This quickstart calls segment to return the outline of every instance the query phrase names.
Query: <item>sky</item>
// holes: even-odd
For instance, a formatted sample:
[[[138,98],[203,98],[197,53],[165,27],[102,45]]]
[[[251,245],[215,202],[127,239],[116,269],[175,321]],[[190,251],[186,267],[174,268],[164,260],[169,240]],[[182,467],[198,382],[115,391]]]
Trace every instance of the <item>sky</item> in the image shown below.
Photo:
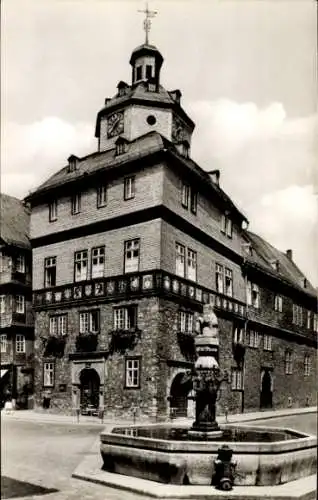
[[[161,73],[161,82],[169,91],[178,88],[182,91],[182,105],[196,124],[190,156],[205,170],[221,169],[221,185],[250,221],[249,229],[258,233],[282,251],[292,248],[294,260],[314,285],[318,287],[318,234],[317,229],[318,141],[317,90],[317,4],[312,0],[151,0],[148,7],[158,12],[152,23],[150,42],[156,45],[165,58]],[[129,61],[132,50],[144,41],[143,18],[144,1],[130,0],[3,0],[1,6],[1,109],[1,191],[22,198],[55,171],[63,167],[70,154],[85,155],[98,149],[94,133],[96,114],[103,107],[104,99],[115,94],[119,80],[130,82],[131,72]]]

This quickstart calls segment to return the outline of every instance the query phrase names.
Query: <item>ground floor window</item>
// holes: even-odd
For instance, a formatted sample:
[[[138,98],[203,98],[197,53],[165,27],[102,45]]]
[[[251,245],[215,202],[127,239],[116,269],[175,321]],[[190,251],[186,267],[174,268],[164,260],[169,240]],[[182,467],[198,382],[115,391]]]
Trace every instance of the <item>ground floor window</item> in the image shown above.
[[[232,390],[242,390],[243,388],[243,372],[241,369],[237,368],[233,368],[232,370],[231,383]]]
[[[285,354],[285,373],[288,374],[292,374],[292,353],[290,351],[286,351]]]
[[[125,387],[128,388],[136,388],[140,387],[140,358],[130,358],[125,360]]]
[[[44,387],[52,387],[54,386],[55,372],[55,367],[53,362],[45,362],[43,366],[43,383]]]
[[[305,376],[309,376],[311,372],[311,359],[309,355],[305,355],[304,360],[304,372]]]

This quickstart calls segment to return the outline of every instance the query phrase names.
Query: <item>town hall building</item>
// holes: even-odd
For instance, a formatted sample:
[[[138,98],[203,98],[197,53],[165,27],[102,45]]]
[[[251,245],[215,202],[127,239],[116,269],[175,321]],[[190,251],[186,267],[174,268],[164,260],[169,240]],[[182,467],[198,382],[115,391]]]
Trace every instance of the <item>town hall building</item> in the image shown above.
[[[317,308],[317,293],[293,261],[292,251],[280,252],[259,236],[248,231],[248,220],[224,191],[219,170],[204,171],[191,157],[191,139],[195,125],[182,106],[182,95],[179,89],[167,91],[161,83],[160,73],[164,58],[158,49],[147,41],[132,52],[130,63],[132,70],[131,83],[119,81],[115,95],[107,99],[96,120],[97,152],[81,158],[72,153],[65,165],[25,199],[31,206],[31,239],[33,258],[33,303],[35,314],[35,397],[37,406],[64,413],[80,408],[83,413],[94,413],[103,407],[106,415],[132,415],[136,408],[141,415],[162,417],[193,414],[193,391],[188,373],[193,369],[195,325],[205,303],[212,303],[219,322],[220,366],[229,373],[229,382],[222,385],[218,411],[236,412],[315,404]]]

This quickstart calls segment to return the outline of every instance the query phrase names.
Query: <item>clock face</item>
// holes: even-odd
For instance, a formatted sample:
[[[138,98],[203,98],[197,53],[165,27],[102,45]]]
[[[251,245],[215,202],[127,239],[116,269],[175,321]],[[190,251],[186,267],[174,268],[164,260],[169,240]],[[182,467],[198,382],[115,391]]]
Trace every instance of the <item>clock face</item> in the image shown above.
[[[124,113],[122,112],[116,112],[109,116],[109,117],[107,121],[107,137],[110,138],[120,134],[123,133],[124,129]]]
[[[173,117],[172,128],[172,140],[176,142],[178,142],[184,140],[186,136],[185,131],[184,125],[183,125],[182,121],[175,116]]]

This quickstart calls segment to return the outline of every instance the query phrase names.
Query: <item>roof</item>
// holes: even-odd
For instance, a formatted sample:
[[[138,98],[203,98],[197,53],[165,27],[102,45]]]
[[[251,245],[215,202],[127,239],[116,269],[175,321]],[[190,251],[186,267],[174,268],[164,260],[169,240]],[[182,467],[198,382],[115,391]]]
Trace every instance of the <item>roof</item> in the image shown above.
[[[130,60],[130,64],[132,65],[137,57],[150,54],[155,55],[156,58],[160,61],[160,65],[161,65],[163,61],[163,57],[159,50],[158,50],[156,46],[149,44],[145,43],[135,48],[132,53]]]
[[[1,193],[0,194],[0,234],[1,238],[6,244],[26,248],[31,248],[29,237],[30,215],[30,210],[24,205],[22,201],[14,197]]]
[[[98,112],[96,121],[95,136],[99,138],[100,132],[100,119],[104,114],[108,114],[111,109],[119,107],[122,105],[127,105],[128,101],[143,102],[148,105],[156,106],[162,106],[174,108],[177,107],[179,115],[186,120],[187,124],[191,126],[193,130],[195,126],[194,123],[172,96],[170,92],[165,89],[162,85],[159,85],[156,92],[149,92],[146,82],[142,81],[131,86],[128,86],[125,94],[120,96],[117,94],[108,100],[106,102],[105,106]]]
[[[277,249],[257,234],[249,231],[244,231],[249,240],[254,251],[247,259],[250,262],[260,266],[268,272],[275,274],[280,278],[287,281],[296,288],[301,291],[312,295],[317,296],[317,291],[297,266],[293,260],[288,257],[285,253]],[[274,270],[272,263],[277,262],[279,263],[278,270]],[[306,287],[303,286],[305,278],[306,280]]]
[[[226,193],[217,184],[213,183],[208,173],[198,166],[194,161],[179,154],[174,144],[156,131],[151,131],[129,143],[129,147],[127,152],[117,157],[115,148],[102,152],[94,153],[78,160],[76,169],[70,172],[68,165],[64,167],[53,175],[25,199],[30,200],[36,196],[67,183],[72,183],[95,173],[112,169],[117,166],[145,157],[160,151],[164,152],[169,151],[171,155],[184,165],[207,185],[234,212],[242,219],[247,220],[245,216],[240,212]]]

